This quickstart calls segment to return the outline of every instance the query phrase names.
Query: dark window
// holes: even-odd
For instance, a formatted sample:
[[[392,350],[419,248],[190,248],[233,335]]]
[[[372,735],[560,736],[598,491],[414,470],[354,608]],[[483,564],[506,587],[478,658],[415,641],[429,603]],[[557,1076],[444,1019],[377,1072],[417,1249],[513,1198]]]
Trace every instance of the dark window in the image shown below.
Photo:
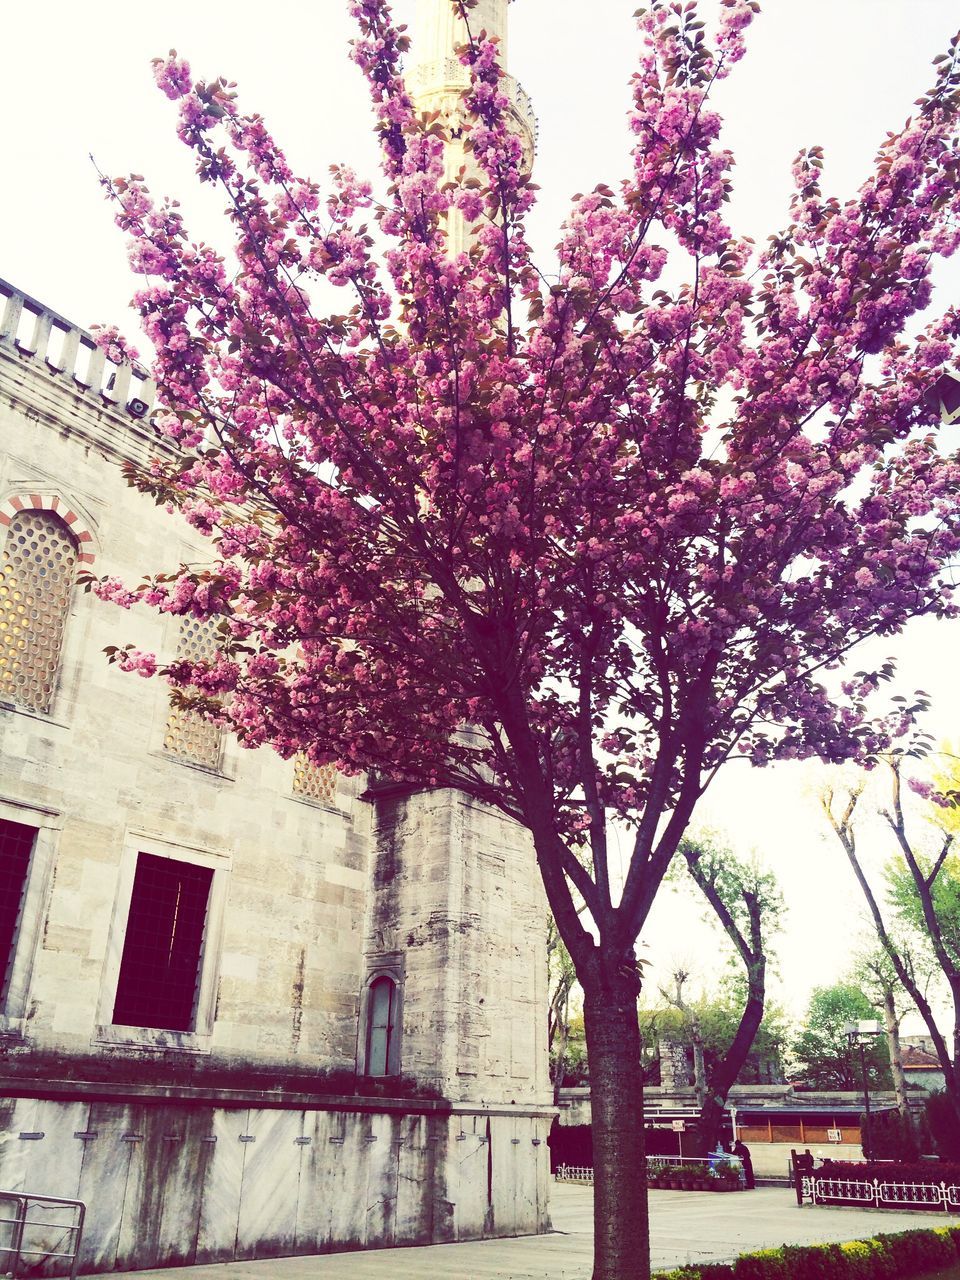
[[[36,834],[35,829],[12,821],[0,820],[0,1002],[6,998],[12,969],[17,935],[22,914],[30,859]]]
[[[366,1074],[370,1076],[385,1076],[397,1073],[398,1041],[396,1033],[396,984],[390,977],[381,976],[370,985],[368,995],[368,1012]]]
[[[200,976],[202,951],[212,869],[139,852],[113,1015],[113,1024],[186,1031],[193,1029]]]

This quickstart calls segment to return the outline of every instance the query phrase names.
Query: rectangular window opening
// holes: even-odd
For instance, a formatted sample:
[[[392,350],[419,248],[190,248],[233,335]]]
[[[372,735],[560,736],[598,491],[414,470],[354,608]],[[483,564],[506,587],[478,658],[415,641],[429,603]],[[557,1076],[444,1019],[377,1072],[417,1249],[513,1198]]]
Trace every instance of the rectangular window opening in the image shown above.
[[[0,819],[0,1009],[4,1006],[7,999],[26,893],[28,874],[36,833],[35,829],[12,821]]]
[[[213,872],[210,868],[140,852],[137,861],[112,1021],[116,1025],[192,1032],[194,1026],[201,973],[204,937]]]

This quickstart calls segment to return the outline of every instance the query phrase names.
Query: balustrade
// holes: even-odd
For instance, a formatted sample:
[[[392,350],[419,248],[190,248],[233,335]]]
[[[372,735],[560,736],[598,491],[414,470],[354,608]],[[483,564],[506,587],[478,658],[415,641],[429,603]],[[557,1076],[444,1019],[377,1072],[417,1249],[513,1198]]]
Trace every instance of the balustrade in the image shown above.
[[[137,419],[145,417],[153,406],[156,390],[154,382],[142,368],[128,363],[116,364],[106,359],[104,352],[98,348],[92,335],[5,281],[0,280],[0,349],[14,350],[20,358],[46,370],[51,376],[70,383],[79,393]]]

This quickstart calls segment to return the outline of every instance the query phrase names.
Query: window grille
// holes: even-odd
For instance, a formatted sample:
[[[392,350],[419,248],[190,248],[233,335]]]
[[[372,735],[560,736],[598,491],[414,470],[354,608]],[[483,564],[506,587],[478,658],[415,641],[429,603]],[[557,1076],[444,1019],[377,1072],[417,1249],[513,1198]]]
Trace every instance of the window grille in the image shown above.
[[[171,707],[166,726],[164,749],[178,758],[213,769],[219,768],[221,756],[221,727],[206,719],[198,711]],[[182,620],[176,655],[177,659],[193,662],[211,661],[216,655],[216,622],[212,619],[186,618]]]
[[[193,1030],[199,988],[204,935],[213,869],[140,852],[137,862],[112,1021],[116,1025],[185,1031]]]
[[[384,1076],[398,1073],[398,1038],[396,1034],[397,988],[393,979],[387,976],[380,976],[371,983],[368,992],[366,1054],[365,1062],[366,1074],[370,1076]]]
[[[320,766],[312,764],[304,754],[300,753],[295,757],[293,789],[295,795],[329,806],[335,806],[338,780],[338,770],[334,764],[327,764]]]
[[[6,999],[12,970],[18,932],[23,910],[29,868],[36,832],[34,828],[6,820],[0,820],[0,1005]]]
[[[24,510],[11,517],[0,563],[0,694],[26,709],[48,712],[52,703],[78,551],[67,525],[55,513],[39,510]]]

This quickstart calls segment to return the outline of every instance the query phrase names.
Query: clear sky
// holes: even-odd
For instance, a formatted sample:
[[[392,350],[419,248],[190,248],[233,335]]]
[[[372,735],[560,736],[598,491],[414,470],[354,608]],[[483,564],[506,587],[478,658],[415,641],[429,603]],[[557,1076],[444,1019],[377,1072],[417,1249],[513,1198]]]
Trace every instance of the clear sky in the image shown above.
[[[143,172],[155,190],[179,195],[198,236],[217,239],[219,198],[196,192],[189,156],[173,135],[173,106],[153,88],[149,60],[174,46],[202,76],[237,79],[245,107],[262,113],[296,168],[322,180],[330,163],[344,160],[372,176],[376,163],[364,86],[345,53],[351,30],[344,0],[233,0],[229,6],[202,0],[143,1],[102,11],[67,0],[47,0],[43,5],[12,5],[4,15],[5,53],[0,95],[4,131],[0,239],[0,275],[76,322],[136,326],[124,309],[132,291],[121,236],[114,228],[88,155],[108,173]],[[767,0],[750,33],[748,56],[717,96],[737,159],[734,227],[761,240],[784,224],[790,161],[801,146],[819,143],[826,148],[825,186],[843,197],[857,188],[885,131],[899,127],[917,96],[932,82],[931,59],[944,49],[960,18],[955,0]],[[511,68],[533,97],[541,125],[536,178],[542,190],[531,228],[546,261],[570,194],[626,174],[628,85],[639,44],[631,16],[641,0],[519,0],[511,9]],[[759,773],[737,765],[714,786],[703,811],[743,851],[754,846],[781,875],[791,912],[780,950],[784,999],[801,1008],[812,985],[829,982],[844,964],[861,908],[839,847],[826,838],[813,797],[818,784],[811,766],[782,766]],[[960,736],[960,694],[955,676],[960,626],[923,621],[899,642],[883,641],[873,653],[900,655],[903,691],[924,687],[934,696],[933,732]],[[667,895],[656,909],[646,936],[650,956],[663,972],[681,957],[706,978],[716,973],[716,945],[697,927],[698,910]],[[960,263],[941,273],[935,304],[943,305],[960,292]],[[398,16],[411,21],[414,0],[396,0]],[[702,0],[708,19],[715,0]]]

